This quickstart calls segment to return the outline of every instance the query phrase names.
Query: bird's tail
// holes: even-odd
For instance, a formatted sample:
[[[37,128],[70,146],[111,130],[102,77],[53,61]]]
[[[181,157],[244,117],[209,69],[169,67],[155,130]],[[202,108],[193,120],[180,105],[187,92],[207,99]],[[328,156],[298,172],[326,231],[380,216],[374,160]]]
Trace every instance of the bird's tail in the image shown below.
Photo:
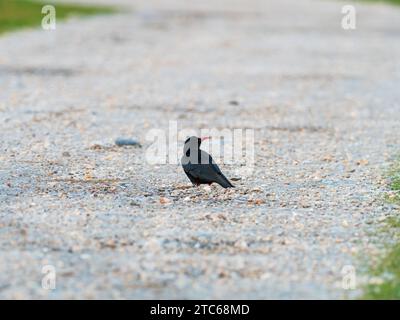
[[[224,175],[220,175],[220,178],[218,182],[223,188],[234,188],[234,186]]]

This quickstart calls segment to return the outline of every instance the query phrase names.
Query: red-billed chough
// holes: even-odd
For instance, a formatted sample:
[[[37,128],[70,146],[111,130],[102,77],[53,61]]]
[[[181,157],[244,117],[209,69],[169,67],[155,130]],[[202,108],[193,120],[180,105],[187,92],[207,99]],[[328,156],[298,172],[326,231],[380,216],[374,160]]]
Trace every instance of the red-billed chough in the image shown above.
[[[193,184],[197,186],[201,184],[207,184],[211,185],[214,181],[225,188],[234,187],[227,178],[223,175],[221,171],[210,155],[206,152],[200,149],[201,142],[211,137],[200,138],[193,136],[184,141],[184,154],[181,159],[181,163],[185,173]]]

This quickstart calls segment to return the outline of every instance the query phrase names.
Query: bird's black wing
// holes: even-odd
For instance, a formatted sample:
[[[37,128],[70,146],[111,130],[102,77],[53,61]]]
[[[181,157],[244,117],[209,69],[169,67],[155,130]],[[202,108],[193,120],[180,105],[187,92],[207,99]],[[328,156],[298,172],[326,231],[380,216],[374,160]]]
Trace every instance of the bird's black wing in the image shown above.
[[[205,183],[210,183],[215,182],[219,184],[224,188],[233,187],[233,186],[229,181],[222,173],[220,169],[209,154],[201,150],[201,159],[209,159],[206,162],[199,165],[194,165],[190,172],[194,177]]]
[[[199,164],[194,164],[188,161],[184,162],[184,157],[182,157],[182,166],[186,174],[192,183],[196,184],[201,183],[211,183],[215,182],[219,184],[225,188],[234,187],[229,181],[222,173],[218,166],[209,154],[201,150],[201,160]]]

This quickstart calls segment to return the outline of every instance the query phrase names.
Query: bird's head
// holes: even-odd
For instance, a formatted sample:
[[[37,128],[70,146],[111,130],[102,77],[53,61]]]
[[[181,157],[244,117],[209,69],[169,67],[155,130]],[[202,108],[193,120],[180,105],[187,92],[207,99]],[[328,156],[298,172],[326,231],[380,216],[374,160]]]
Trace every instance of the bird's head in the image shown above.
[[[201,137],[201,138],[194,136],[192,136],[186,139],[184,144],[186,145],[195,146],[197,145],[198,149],[199,148],[202,142],[206,140],[211,139],[212,138],[208,136],[206,137]]]
[[[202,142],[206,140],[210,139],[212,138],[208,136],[206,137],[202,137],[200,138],[195,136],[191,136],[185,140],[184,147],[184,152],[188,157],[190,154],[190,150],[197,150],[199,149]]]

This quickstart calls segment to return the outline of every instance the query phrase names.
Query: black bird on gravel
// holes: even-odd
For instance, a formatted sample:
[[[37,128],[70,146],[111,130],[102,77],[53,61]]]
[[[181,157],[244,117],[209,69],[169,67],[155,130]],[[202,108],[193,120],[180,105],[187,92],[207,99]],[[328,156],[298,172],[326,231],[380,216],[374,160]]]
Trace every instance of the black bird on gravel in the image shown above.
[[[197,186],[201,184],[208,184],[210,185],[215,182],[225,188],[234,187],[228,179],[224,176],[219,168],[210,155],[206,152],[200,149],[200,146],[203,140],[210,139],[210,137],[199,138],[194,136],[192,136],[185,141],[184,146],[184,154],[181,159],[181,163],[185,173],[193,184]]]

